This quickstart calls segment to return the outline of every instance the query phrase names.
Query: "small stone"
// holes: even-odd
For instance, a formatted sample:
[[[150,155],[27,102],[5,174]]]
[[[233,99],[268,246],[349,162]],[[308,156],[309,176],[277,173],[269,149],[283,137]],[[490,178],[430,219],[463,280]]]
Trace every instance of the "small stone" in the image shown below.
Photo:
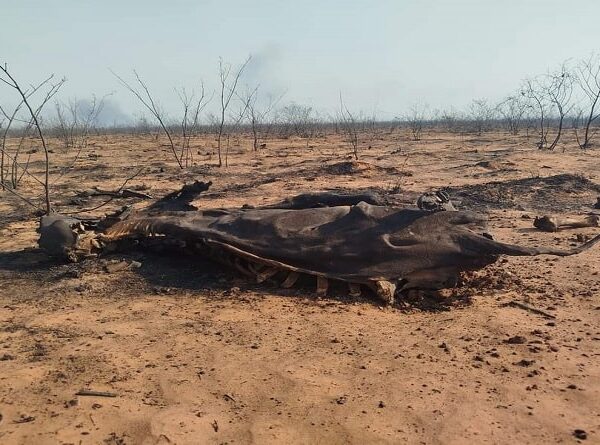
[[[523,359],[518,362],[514,363],[515,365],[524,367],[528,367],[534,364],[535,362],[535,360],[534,360]]]
[[[64,403],[64,407],[67,408],[68,408],[79,405],[78,404],[78,400],[76,399],[73,399],[69,400]]]
[[[346,395],[342,395],[335,400],[338,405],[342,405],[346,403],[347,401],[347,397]]]
[[[585,430],[579,429],[575,429],[573,432],[573,436],[581,440],[586,440],[587,438],[587,434]]]
[[[514,336],[505,341],[505,343],[510,344],[523,344],[527,342],[527,340],[525,337],[521,336]]]

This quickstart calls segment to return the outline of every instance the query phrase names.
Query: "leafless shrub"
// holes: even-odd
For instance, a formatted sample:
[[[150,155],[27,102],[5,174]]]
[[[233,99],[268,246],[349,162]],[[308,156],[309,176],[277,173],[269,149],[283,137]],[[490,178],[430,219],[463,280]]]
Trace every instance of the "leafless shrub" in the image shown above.
[[[342,94],[340,92],[340,106],[338,118],[342,132],[346,141],[352,148],[354,158],[358,160],[359,131],[359,123],[356,117],[343,102]]]
[[[32,120],[31,122],[30,120],[24,127],[19,130],[20,135],[18,144],[11,154],[6,154],[10,161],[10,183],[9,183],[13,190],[17,189],[23,178],[28,172],[29,167],[32,154],[38,150],[34,149],[30,150],[26,153],[27,157],[25,163],[21,163],[20,157],[26,144],[26,141],[35,138]]]
[[[115,73],[111,71],[121,84],[137,98],[157,122],[159,131],[154,135],[157,141],[161,131],[167,138],[172,155],[181,169],[188,167],[193,163],[193,152],[190,145],[193,137],[199,133],[200,126],[200,114],[212,98],[206,98],[203,82],[198,96],[194,90],[189,91],[184,88],[174,90],[182,106],[182,113],[179,121],[175,120],[170,121],[166,113],[159,104],[150,91],[147,85],[134,69],[135,80],[137,85],[133,86]],[[141,115],[135,128],[141,134],[153,134],[153,128],[145,115]]]
[[[517,135],[524,124],[524,118],[526,115],[528,108],[527,102],[521,94],[518,94],[509,96],[498,105],[497,109],[504,121],[510,134]]]
[[[491,124],[495,116],[495,112],[494,107],[491,106],[486,99],[474,99],[469,106],[469,114],[470,122],[477,135],[480,135],[484,132],[490,130]]]
[[[220,112],[216,122],[218,165],[220,168],[223,164],[222,159],[222,141],[226,127],[227,112],[231,103],[232,98],[236,94],[236,90],[241,76],[251,59],[249,56],[245,61],[235,72],[231,72],[232,66],[227,63],[223,63],[222,59],[219,60],[219,98]],[[230,134],[227,136],[228,146],[229,148],[229,142]]]
[[[528,106],[531,110],[534,117],[537,122],[538,134],[539,139],[536,146],[540,149],[547,147],[547,136],[549,131],[550,123],[549,109],[550,105],[539,77],[535,79],[527,79],[524,83],[521,95],[529,101]]]
[[[260,89],[259,86],[251,90],[247,89],[243,96],[239,96],[246,109],[246,118],[251,130],[253,141],[253,150],[257,151],[261,144],[263,144],[271,132],[274,124],[272,117],[272,113],[285,94],[285,92],[275,97],[270,95],[267,99],[266,103],[261,104],[259,93]]]
[[[591,55],[588,59],[581,61],[577,67],[576,82],[579,87],[587,99],[587,110],[580,109],[577,114],[577,122],[581,122],[583,129],[583,135],[581,139],[576,128],[575,133],[579,147],[585,149],[590,147],[592,139],[598,131],[598,127],[592,128],[593,123],[600,117],[599,105],[600,101],[600,55]]]
[[[236,110],[229,113],[227,125],[224,128],[224,134],[226,142],[225,157],[225,166],[228,167],[228,162],[232,136],[240,131],[242,124],[248,113],[248,108],[253,95],[251,94],[245,98],[240,98],[239,102],[239,106]]]
[[[573,95],[574,77],[564,63],[559,70],[547,75],[548,81],[546,88],[546,92],[550,101],[555,107],[558,118],[558,122],[556,134],[552,142],[547,148],[550,151],[555,149],[562,135],[564,120],[567,115],[572,111],[574,104],[571,99]]]
[[[419,141],[421,140],[424,127],[427,117],[427,106],[420,104],[414,104],[410,109],[406,117],[406,121],[408,125],[411,132],[412,138],[415,141]]]
[[[188,93],[183,87],[180,91],[176,90],[183,108],[183,113],[181,121],[181,151],[179,157],[183,162],[185,167],[189,167],[193,162],[193,152],[190,145],[192,137],[198,134],[200,126],[200,114],[209,102],[209,100],[205,100],[205,92],[203,82],[201,85],[201,92],[197,98],[194,92]]]
[[[65,82],[65,78],[55,83],[51,83],[54,76],[50,76],[35,86],[25,89],[24,90],[8,69],[7,64],[0,65],[0,81],[16,92],[19,98],[19,104],[17,108],[24,106],[27,111],[28,118],[26,122],[27,126],[32,126],[42,146],[44,153],[44,179],[40,180],[28,171],[28,166],[24,168],[24,174],[27,174],[35,178],[37,182],[41,184],[44,190],[45,211],[48,215],[51,211],[49,183],[50,162],[49,149],[42,128],[40,114],[45,106],[59,90]],[[35,109],[30,100],[34,94],[43,88],[46,88],[45,94],[40,101]],[[3,142],[2,153],[6,155],[5,139]],[[13,122],[16,118],[17,112],[10,114]],[[33,205],[32,201],[22,197],[24,200]],[[3,116],[9,115],[3,111]],[[9,189],[4,186],[5,191]],[[5,186],[5,182],[1,183]]]
[[[460,130],[460,125],[461,117],[458,111],[452,108],[440,110],[437,114],[439,121],[444,129],[449,132],[455,133]]]
[[[63,144],[66,149],[73,148],[81,150],[87,147],[90,134],[95,127],[99,115],[102,111],[107,95],[99,99],[93,94],[91,101],[80,101],[76,99],[70,99],[66,104],[55,100],[55,105],[57,121],[57,130],[59,138],[63,140]]]
[[[538,149],[554,150],[559,142],[562,135],[565,117],[574,109],[574,103],[572,100],[573,94],[574,78],[565,63],[557,71],[548,73],[535,79],[526,81],[522,93],[530,102],[530,106],[537,116],[539,132],[539,136]],[[556,124],[556,128],[554,136],[550,143],[548,137],[553,120]]]
[[[381,130],[383,126],[383,123],[379,122],[377,118],[377,113],[375,109],[371,114],[362,114],[360,121],[361,121],[362,132],[364,133],[365,137],[371,142],[375,141],[378,137]]]
[[[2,119],[3,127],[1,135],[2,135],[0,150],[0,185],[4,191],[6,187],[6,164],[7,160],[13,164],[12,159],[7,152],[7,139],[12,126],[23,104],[22,100],[13,110],[10,114],[0,105],[0,112],[2,115]]]
[[[279,109],[278,118],[279,136],[285,138],[296,135],[295,136],[306,139],[306,144],[308,147],[310,139],[316,135],[317,131],[318,118],[313,108],[309,106],[291,103]]]
[[[157,121],[166,136],[168,140],[172,155],[181,169],[184,169],[184,161],[180,156],[179,151],[176,147],[173,134],[167,123],[165,113],[155,100],[148,87],[135,70],[133,71],[138,87],[133,86],[111,70],[111,72],[127,90],[135,96]]]

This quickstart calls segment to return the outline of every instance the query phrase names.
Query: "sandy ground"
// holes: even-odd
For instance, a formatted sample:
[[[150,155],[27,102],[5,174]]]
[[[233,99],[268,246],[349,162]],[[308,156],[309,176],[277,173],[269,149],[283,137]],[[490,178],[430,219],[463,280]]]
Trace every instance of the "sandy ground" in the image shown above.
[[[446,300],[405,301],[395,308],[382,307],[372,295],[352,299],[341,288],[318,300],[310,283],[291,290],[281,290],[274,281],[259,286],[226,269],[195,257],[168,257],[139,251],[71,264],[54,263],[36,248],[35,220],[27,208],[10,194],[0,192],[0,444],[394,443],[435,444],[491,443],[495,444],[600,443],[600,249],[561,259],[547,257],[502,259]],[[227,168],[216,168],[210,138],[195,141],[196,165],[181,173],[169,159],[167,150],[148,136],[95,136],[79,162],[53,183],[53,200],[62,211],[93,207],[104,198],[92,198],[70,205],[76,190],[116,188],[141,165],[150,166],[128,183],[158,197],[194,179],[214,181],[213,187],[196,205],[206,208],[269,203],[300,192],[337,189],[375,189],[409,205],[419,193],[447,186],[463,206],[490,213],[492,232],[502,241],[567,247],[576,244],[576,235],[593,235],[599,229],[577,229],[548,234],[532,230],[532,217],[539,213],[586,214],[600,194],[600,163],[598,151],[583,152],[568,144],[566,153],[543,153],[532,148],[533,139],[496,134],[477,137],[429,133],[418,143],[402,133],[365,135],[361,144],[361,163],[338,164],[350,160],[348,147],[336,136],[271,141],[259,154],[250,153],[248,140],[234,140]],[[108,274],[103,267],[105,260],[140,260],[142,268]],[[74,153],[53,153],[53,177],[57,177]],[[127,203],[144,206],[144,201],[118,199],[94,212],[99,215]],[[117,397],[76,396],[80,389],[110,392]],[[532,313],[509,303],[523,302],[552,316]],[[31,157],[32,172],[40,171],[39,153]],[[31,197],[31,180],[25,176],[21,189]]]

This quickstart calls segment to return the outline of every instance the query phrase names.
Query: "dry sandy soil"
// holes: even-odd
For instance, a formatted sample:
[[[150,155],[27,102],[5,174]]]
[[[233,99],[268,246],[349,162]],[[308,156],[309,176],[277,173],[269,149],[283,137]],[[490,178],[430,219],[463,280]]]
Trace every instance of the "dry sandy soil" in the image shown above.
[[[401,301],[397,308],[382,307],[372,295],[351,299],[341,287],[324,299],[315,299],[311,284],[284,291],[274,282],[258,285],[229,270],[199,258],[158,255],[140,251],[70,264],[53,261],[36,248],[36,221],[28,207],[10,194],[0,192],[0,444],[389,443],[442,444],[487,443],[501,444],[600,443],[600,248],[572,257],[505,258],[444,299],[424,298]],[[576,235],[594,235],[599,229],[580,229],[549,233],[532,230],[532,216],[543,213],[574,215],[590,212],[600,192],[600,153],[596,150],[582,152],[570,141],[564,154],[539,152],[525,136],[428,134],[420,143],[401,133],[374,135],[362,143],[360,163],[338,164],[350,160],[348,149],[335,134],[308,141],[292,139],[272,141],[257,155],[248,150],[249,140],[234,141],[227,168],[216,168],[210,139],[195,141],[195,166],[180,172],[169,158],[168,150],[147,136],[95,136],[74,169],[54,180],[52,194],[59,211],[95,207],[105,198],[74,200],[75,192],[96,186],[115,189],[142,164],[149,167],[127,184],[159,197],[195,179],[213,181],[214,186],[195,203],[203,208],[266,204],[305,191],[373,189],[409,206],[421,192],[447,187],[462,207],[489,213],[495,238],[509,242],[567,247],[577,244]],[[140,269],[107,273],[102,265],[113,259],[140,260]],[[63,153],[54,140],[52,177],[57,178],[74,153]],[[99,215],[129,203],[142,208],[148,201],[118,199],[90,214]],[[80,388],[111,392],[117,397],[76,396]],[[547,317],[509,304],[516,301],[544,311]],[[40,153],[31,158],[33,172],[41,171]],[[30,178],[24,177],[21,191],[29,195]]]

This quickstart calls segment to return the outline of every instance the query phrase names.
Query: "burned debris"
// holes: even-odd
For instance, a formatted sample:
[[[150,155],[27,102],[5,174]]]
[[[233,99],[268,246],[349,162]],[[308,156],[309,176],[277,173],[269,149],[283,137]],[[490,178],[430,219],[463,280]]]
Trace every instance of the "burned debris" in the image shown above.
[[[196,182],[193,188],[169,195],[139,214],[97,222],[91,233],[85,233],[84,223],[72,218],[55,215],[42,218],[39,245],[51,253],[71,259],[83,251],[99,253],[115,250],[115,245],[132,245],[122,241],[165,243],[187,252],[200,254],[230,266],[260,283],[270,278],[279,279],[283,287],[292,287],[301,274],[315,276],[318,295],[326,295],[330,280],[346,282],[352,295],[360,295],[361,287],[371,289],[387,304],[393,304],[397,292],[413,289],[439,289],[455,286],[461,273],[480,269],[497,261],[501,255],[518,256],[552,255],[563,256],[578,254],[600,242],[600,234],[579,247],[564,250],[547,247],[527,247],[494,241],[486,229],[487,219],[484,215],[467,211],[456,211],[447,195],[442,192],[426,195],[419,199],[419,209],[368,204],[361,195],[302,195],[286,200],[283,204],[262,208],[189,210],[191,200],[211,184]],[[536,220],[536,227],[580,226],[580,220],[541,218]],[[179,211],[167,210],[174,207]]]

